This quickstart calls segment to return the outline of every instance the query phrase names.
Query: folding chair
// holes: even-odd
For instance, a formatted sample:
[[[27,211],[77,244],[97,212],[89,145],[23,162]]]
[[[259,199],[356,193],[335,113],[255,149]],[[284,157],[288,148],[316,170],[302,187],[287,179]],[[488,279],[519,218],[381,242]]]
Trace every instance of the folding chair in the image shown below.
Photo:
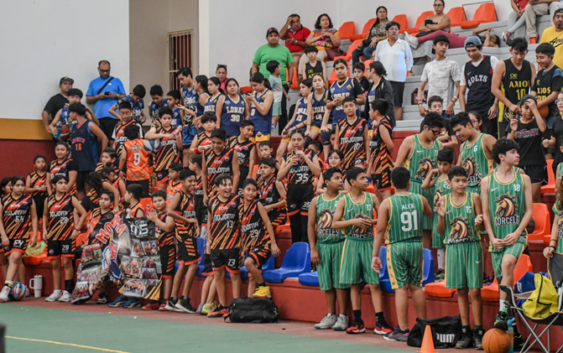
[[[515,295],[511,287],[500,285],[499,288],[507,294],[506,303],[508,317],[513,318],[515,313],[521,318],[530,333],[521,350],[521,353],[526,353],[532,348],[534,344],[538,345],[544,353],[550,353],[550,330],[551,326],[563,326],[563,254],[554,253],[552,258],[548,260],[548,268],[550,276],[554,286],[557,290],[557,305],[558,311],[552,312],[546,318],[533,318],[525,315],[524,310],[516,305],[516,299],[526,299],[530,296],[531,292],[523,293],[523,295]],[[541,337],[547,332],[547,348],[541,341]],[[545,328],[538,333],[535,332],[539,325],[545,325]],[[559,353],[563,349],[562,345],[555,353]],[[533,326],[529,322],[533,324]]]

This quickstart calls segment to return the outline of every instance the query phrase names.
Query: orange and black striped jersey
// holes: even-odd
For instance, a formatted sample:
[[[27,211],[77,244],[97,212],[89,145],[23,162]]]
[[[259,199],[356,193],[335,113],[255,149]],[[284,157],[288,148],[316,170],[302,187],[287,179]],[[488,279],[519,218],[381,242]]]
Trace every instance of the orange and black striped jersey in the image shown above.
[[[374,129],[373,135],[369,144],[370,148],[370,157],[372,165],[372,170],[368,171],[373,175],[380,174],[384,171],[393,168],[394,164],[388,151],[387,146],[381,137],[380,132],[381,129],[387,129],[390,136],[392,136],[392,128],[391,124],[387,118],[383,118],[381,121]]]
[[[62,175],[69,179],[69,171],[78,171],[78,166],[76,162],[71,159],[67,159],[61,163],[56,160],[52,161],[49,166],[49,171],[51,180],[53,180],[56,175]],[[71,190],[67,190],[67,193],[74,195],[76,192],[76,183]]]
[[[154,171],[158,172],[167,171],[171,164],[171,163],[179,161],[179,156],[176,137],[168,139],[169,138],[160,138],[160,147],[156,153],[154,157]],[[179,131],[176,131],[172,126],[167,130],[162,127],[156,128],[156,133],[161,134],[174,134]],[[181,128],[176,129],[181,132]]]
[[[46,172],[42,175],[41,175],[36,171],[29,174],[30,180],[30,187],[36,189],[46,186],[47,182],[47,172]],[[32,194],[34,196],[47,196],[47,192],[34,191]]]
[[[102,164],[104,163],[99,162],[96,167],[95,172],[102,174],[101,173],[102,169],[107,166],[113,168],[116,175],[119,175],[120,171],[119,168],[111,163],[109,163],[106,165]]]
[[[184,191],[180,190],[180,200],[177,205],[175,211],[180,215],[185,218],[191,219],[195,219],[196,215],[195,208],[195,200],[193,196],[185,193]],[[180,242],[186,239],[195,237],[196,231],[196,227],[195,223],[187,223],[183,221],[175,219],[176,237],[179,242]]]
[[[142,206],[139,201],[135,206],[131,207],[128,208],[129,212],[127,218],[136,218],[138,211],[139,210],[141,210],[143,212],[143,216],[145,216],[145,210],[143,210]]]
[[[127,127],[131,125],[137,126],[139,129],[139,138],[143,138],[142,131],[142,127],[138,124],[136,120],[133,119],[126,123],[119,122],[115,127],[113,134],[111,139],[115,141],[114,149],[116,150],[117,160],[120,160],[122,152],[123,145],[129,140],[125,137],[124,132]]]
[[[174,244],[174,238],[175,234],[174,230],[170,232],[166,232],[161,229],[157,226],[156,225],[156,229],[155,229],[159,247],[163,247],[169,245],[173,246]],[[159,220],[165,223],[166,223],[167,217],[168,217],[166,211],[163,213],[159,213],[158,216]]]
[[[241,201],[239,208],[240,228],[242,240],[242,246],[243,252],[248,252],[259,246],[267,247],[269,250],[270,244],[270,239],[267,233],[267,229],[265,224],[258,209],[258,203],[255,199],[249,206],[249,207],[245,209],[245,205],[243,201]]]
[[[143,146],[145,139],[135,139],[135,140],[124,142],[124,148],[127,154],[127,181],[135,181],[146,180],[150,179],[149,168],[149,155]]]
[[[182,182],[180,181],[175,182],[171,180],[170,180],[167,187],[167,203],[169,204],[170,201],[176,194],[178,192],[182,189]]]
[[[203,187],[201,174],[198,178],[197,176],[195,187],[194,185],[194,195],[199,197],[203,197],[204,193],[203,192]]]
[[[311,184],[313,181],[313,175],[309,167],[303,158],[300,158],[297,164],[291,167],[287,175],[288,184],[300,184],[298,185]],[[310,149],[303,151],[312,162],[315,155],[316,157],[316,152]],[[294,151],[284,155],[283,158],[286,164],[290,163],[294,155]]]
[[[197,142],[197,147],[204,146],[210,146],[211,144],[211,139],[210,135],[207,135],[205,131],[201,131],[197,133],[198,143]]]
[[[219,155],[211,148],[204,152],[205,160],[205,166],[207,173],[207,191],[209,199],[215,195],[215,191],[216,187],[214,184],[216,177],[222,174],[227,174],[232,176],[233,173],[232,168],[232,162],[234,154],[234,150],[226,147]]]
[[[209,234],[211,244],[210,248],[222,250],[240,248],[239,210],[240,200],[240,196],[236,195],[232,195],[226,202],[222,202],[217,196],[209,201],[209,212],[211,215]]]
[[[249,140],[245,142],[240,143],[237,136],[233,136],[228,140],[228,144],[230,148],[234,149],[237,154],[239,165],[243,167],[249,168],[250,155],[255,145],[252,141]]]
[[[355,166],[357,160],[363,160],[365,163],[366,153],[365,144],[368,142],[364,140],[364,133],[367,127],[367,123],[365,119],[356,118],[354,123],[350,124],[347,118],[342,120],[338,123],[339,131],[339,135],[337,136],[339,143],[339,149],[344,153],[344,160],[342,164],[342,169],[346,170]]]
[[[75,228],[74,223],[74,213],[73,215],[74,207],[72,201],[73,196],[66,194],[58,201],[54,193],[48,199],[48,212],[49,216],[48,231],[48,240],[59,241],[67,240],[72,234]]]
[[[29,238],[29,232],[31,224],[31,207],[33,203],[33,199],[31,195],[23,195],[17,199],[13,198],[11,194],[4,195],[1,200],[3,208],[3,218],[2,218],[5,231],[9,239],[25,239]]]
[[[265,206],[277,203],[282,200],[276,185],[277,178],[273,175],[270,180],[266,182],[262,177],[262,182],[258,188],[259,192],[258,196],[261,203]],[[271,212],[282,212],[286,211],[286,206],[282,207],[271,210]]]

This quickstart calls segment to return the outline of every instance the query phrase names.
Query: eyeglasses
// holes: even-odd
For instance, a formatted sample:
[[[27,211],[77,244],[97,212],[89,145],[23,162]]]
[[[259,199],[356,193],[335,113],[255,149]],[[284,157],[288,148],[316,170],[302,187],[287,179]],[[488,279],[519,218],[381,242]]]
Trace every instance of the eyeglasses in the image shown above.
[[[99,69],[99,71],[105,73],[109,73],[110,71],[110,69],[106,70]]]

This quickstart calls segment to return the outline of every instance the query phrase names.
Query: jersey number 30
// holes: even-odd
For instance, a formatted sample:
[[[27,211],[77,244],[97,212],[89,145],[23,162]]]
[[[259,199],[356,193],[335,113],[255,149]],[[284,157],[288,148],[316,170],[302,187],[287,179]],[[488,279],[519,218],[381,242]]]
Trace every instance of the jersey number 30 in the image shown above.
[[[417,211],[415,210],[411,212],[402,212],[400,218],[401,218],[402,228],[401,226],[402,231],[407,232],[411,231],[412,230],[418,230],[418,224]]]

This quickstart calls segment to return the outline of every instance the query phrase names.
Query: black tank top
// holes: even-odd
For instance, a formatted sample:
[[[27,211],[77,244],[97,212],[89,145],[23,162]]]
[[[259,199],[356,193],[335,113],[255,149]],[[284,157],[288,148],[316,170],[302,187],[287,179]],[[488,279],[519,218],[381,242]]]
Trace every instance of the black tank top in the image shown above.
[[[317,62],[315,66],[314,67],[309,63],[307,63],[305,69],[306,75],[308,79],[312,79],[315,74],[317,74],[317,73],[322,75],[323,71],[321,62],[318,59]]]
[[[529,61],[525,60],[523,62],[521,70],[517,69],[512,62],[511,59],[504,60],[506,68],[504,76],[502,79],[502,90],[507,99],[513,104],[517,104],[523,96],[529,93],[532,76],[531,66]]]
[[[519,166],[540,165],[546,165],[546,161],[541,142],[542,142],[542,133],[539,129],[537,122],[535,119],[525,125],[519,118],[517,129],[515,133],[515,140],[519,145],[519,150],[518,150],[520,157]],[[509,125],[506,130],[510,129]]]
[[[493,68],[491,66],[490,56],[484,55],[481,61],[477,67],[473,65],[471,61],[466,63],[464,69],[464,74],[467,87],[469,90],[467,96],[467,107],[466,111],[476,110],[479,111],[488,111],[495,101],[495,97],[491,92],[491,88],[493,72]]]
[[[71,139],[72,143],[71,148],[71,154],[72,158],[78,165],[78,172],[89,171],[93,171],[96,169],[97,155],[97,138],[91,134],[89,127],[90,121],[86,119],[81,123],[73,125],[72,130]]]

